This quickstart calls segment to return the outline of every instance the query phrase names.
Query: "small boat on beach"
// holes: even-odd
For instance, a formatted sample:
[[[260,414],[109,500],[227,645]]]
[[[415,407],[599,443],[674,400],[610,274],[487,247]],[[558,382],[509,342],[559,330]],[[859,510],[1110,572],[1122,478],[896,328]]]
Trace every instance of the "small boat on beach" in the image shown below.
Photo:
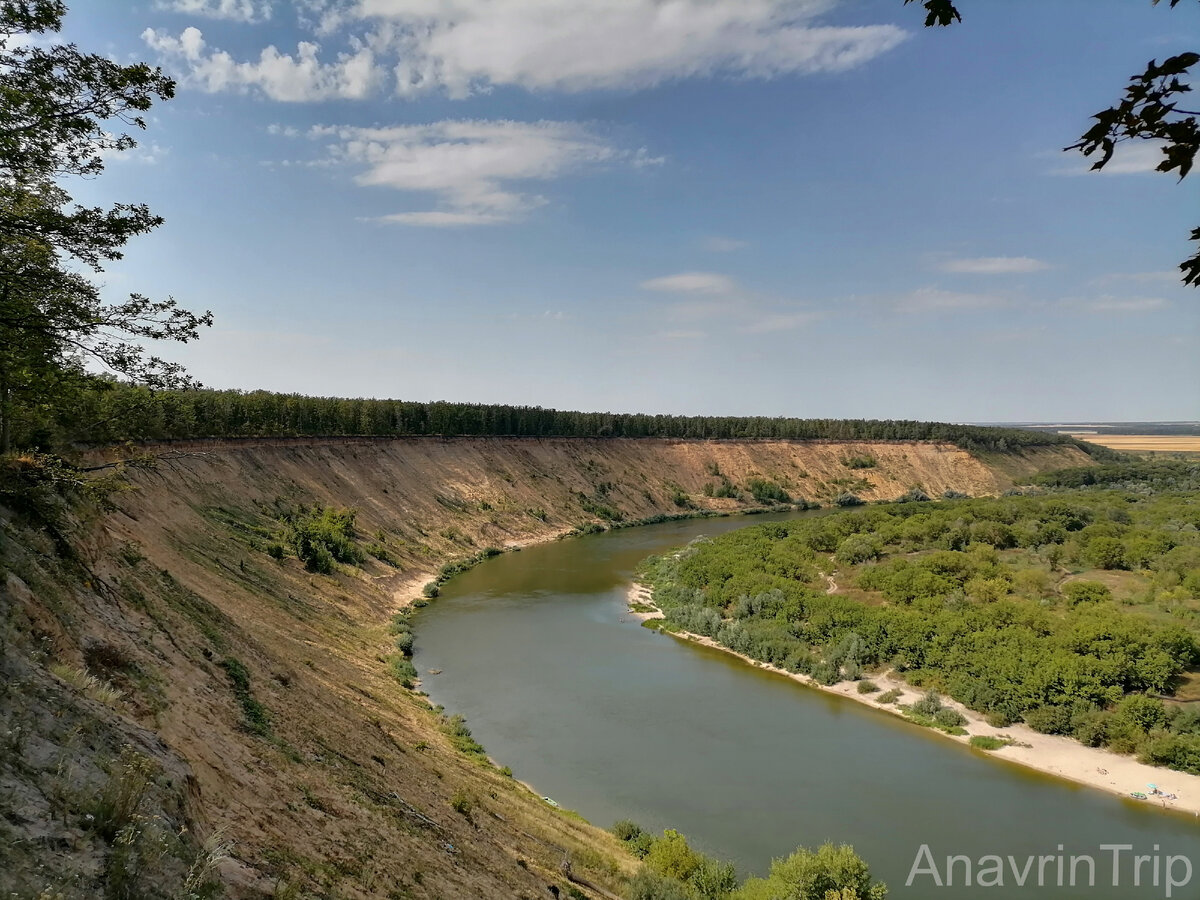
[[[1137,800],[1144,800],[1149,799],[1145,793],[1139,791],[1135,791],[1130,793],[1130,797]]]

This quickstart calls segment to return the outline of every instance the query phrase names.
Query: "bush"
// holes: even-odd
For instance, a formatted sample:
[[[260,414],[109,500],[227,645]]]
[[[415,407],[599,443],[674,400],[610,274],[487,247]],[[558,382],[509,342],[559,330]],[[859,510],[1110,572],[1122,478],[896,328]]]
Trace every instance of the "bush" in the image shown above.
[[[899,689],[891,689],[876,698],[876,702],[880,704],[889,705],[895,703],[902,695],[902,691]]]
[[[1068,734],[1071,729],[1071,718],[1070,711],[1064,707],[1048,705],[1028,710],[1024,715],[1025,723],[1035,731],[1045,734]]]
[[[911,708],[912,712],[918,715],[933,718],[937,716],[944,708],[943,704],[939,695],[933,691],[929,691],[919,700],[914,703]]]
[[[858,682],[856,689],[859,694],[866,694],[878,692],[880,689],[875,683],[869,680],[863,680]]]
[[[785,503],[790,501],[790,496],[782,487],[773,481],[758,477],[753,477],[747,480],[746,487],[756,502],[765,503]]]
[[[309,570],[323,574],[331,574],[335,561],[347,564],[359,564],[365,559],[354,540],[356,511],[352,509],[335,510],[317,505],[308,511],[299,511],[284,517],[288,524],[287,541]]]
[[[266,551],[270,557],[281,561],[285,555],[285,548],[280,542],[272,542],[267,545]]]
[[[840,507],[848,507],[864,505],[864,501],[856,495],[850,492],[845,492],[838,495],[835,499],[835,504]]]
[[[422,591],[423,598],[431,599],[437,598],[440,594],[440,587],[437,581],[430,581],[423,586]]]
[[[965,717],[956,710],[948,707],[943,707],[934,715],[934,719],[938,726],[945,728],[956,728],[964,726],[967,721]]]
[[[1072,608],[1082,603],[1097,603],[1109,601],[1113,598],[1110,589],[1100,582],[1082,580],[1069,582],[1062,587],[1062,594]]]
[[[412,662],[405,655],[392,656],[389,666],[390,672],[404,688],[411,689],[414,685],[419,674]]]
[[[625,842],[632,841],[640,835],[645,833],[643,828],[636,823],[630,820],[619,820],[613,824],[610,830],[613,835],[619,840]]]
[[[853,469],[867,469],[876,467],[877,461],[873,455],[867,454],[860,454],[847,457],[842,459],[842,463],[846,468]]]
[[[969,743],[972,747],[983,750],[992,751],[1000,749],[1013,743],[1011,739],[980,735],[970,736]]]

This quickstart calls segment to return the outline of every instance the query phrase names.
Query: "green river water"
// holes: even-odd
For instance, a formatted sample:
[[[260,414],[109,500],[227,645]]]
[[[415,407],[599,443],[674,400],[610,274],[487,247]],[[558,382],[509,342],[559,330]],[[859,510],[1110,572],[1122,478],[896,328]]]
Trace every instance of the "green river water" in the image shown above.
[[[546,544],[492,559],[446,584],[442,597],[416,616],[416,663],[432,701],[463,715],[491,756],[541,792],[603,827],[628,817],[651,829],[678,828],[700,849],[736,863],[742,874],[765,872],[772,858],[828,840],[853,844],[897,898],[1165,897],[1167,856],[1184,856],[1200,871],[1200,822],[1140,802],[1113,797],[1008,764],[853,701],[824,694],[735,659],[643,628],[626,611],[626,592],[638,561],[703,534],[710,535],[767,520],[763,517],[688,521],[622,530]],[[1003,885],[966,887],[963,863],[955,866],[953,886],[938,887],[929,873],[904,886],[922,845],[926,844],[944,882],[947,855],[1002,857]],[[1175,886],[1170,897],[1200,899],[1199,871],[1183,886]],[[1076,865],[1077,886],[1070,887],[1070,856],[1095,859],[1095,885],[1084,862]],[[1141,869],[1141,886],[1134,886],[1134,854],[1153,857]],[[1056,858],[1042,866],[1035,859],[1022,887],[1016,886],[1030,856]],[[1063,887],[1057,882],[1057,857],[1065,857]],[[1172,871],[1178,883],[1187,872],[1178,859]],[[1172,774],[1164,770],[1158,784],[1170,790]],[[1130,845],[1132,850],[1101,849],[1103,845]]]

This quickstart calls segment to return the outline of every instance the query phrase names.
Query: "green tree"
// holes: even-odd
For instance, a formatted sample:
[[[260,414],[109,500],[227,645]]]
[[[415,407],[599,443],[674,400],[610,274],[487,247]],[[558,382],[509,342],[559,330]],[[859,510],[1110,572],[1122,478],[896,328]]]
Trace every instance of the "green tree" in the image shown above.
[[[1161,61],[1151,60],[1143,73],[1130,78],[1123,97],[1117,104],[1093,115],[1096,123],[1082,135],[1079,141],[1064,149],[1081,151],[1087,157],[1099,154],[1091,169],[1100,170],[1112,159],[1117,144],[1134,140],[1160,141],[1163,157],[1155,170],[1166,173],[1177,172],[1180,181],[1189,174],[1200,148],[1200,110],[1179,107],[1179,102],[1192,88],[1182,80],[1200,60],[1200,53],[1187,51]],[[952,25],[963,20],[953,0],[920,0],[926,12],[925,27]],[[1200,286],[1200,249],[1179,265],[1185,284]],[[1190,240],[1200,242],[1200,227],[1191,231]],[[1182,0],[1168,0],[1169,6],[1174,9]],[[903,0],[906,6],[917,0]],[[1150,0],[1157,6],[1161,0]]]
[[[829,896],[840,900],[884,900],[888,894],[886,885],[872,880],[868,866],[849,845],[824,844],[815,851],[800,848],[786,858],[773,860],[768,878],[750,878],[733,896],[734,900],[826,900]]]
[[[28,409],[75,382],[89,362],[156,388],[190,386],[180,366],[150,355],[141,342],[159,340],[188,341],[198,336],[198,328],[211,324],[211,314],[197,315],[179,308],[174,300],[154,301],[135,293],[121,303],[104,303],[96,286],[70,267],[78,265],[99,273],[106,262],[120,259],[127,240],[160,226],[162,220],[141,204],[117,204],[108,209],[75,205],[61,182],[63,178],[96,176],[103,171],[105,154],[130,150],[137,144],[124,128],[145,128],[143,114],[156,99],[170,99],[175,84],[158,69],[142,64],[122,65],[100,55],[82,53],[74,44],[46,44],[45,34],[60,31],[67,7],[59,0],[3,0],[0,4],[0,453],[9,449],[18,408]]]

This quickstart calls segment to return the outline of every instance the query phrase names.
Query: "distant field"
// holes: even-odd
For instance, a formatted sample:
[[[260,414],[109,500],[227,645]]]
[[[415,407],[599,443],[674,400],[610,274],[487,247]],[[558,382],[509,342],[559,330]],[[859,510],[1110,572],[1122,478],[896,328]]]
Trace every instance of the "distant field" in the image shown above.
[[[1120,451],[1143,452],[1147,451],[1162,452],[1185,452],[1200,453],[1200,436],[1176,435],[1101,434],[1077,433],[1073,436],[1079,439]]]

